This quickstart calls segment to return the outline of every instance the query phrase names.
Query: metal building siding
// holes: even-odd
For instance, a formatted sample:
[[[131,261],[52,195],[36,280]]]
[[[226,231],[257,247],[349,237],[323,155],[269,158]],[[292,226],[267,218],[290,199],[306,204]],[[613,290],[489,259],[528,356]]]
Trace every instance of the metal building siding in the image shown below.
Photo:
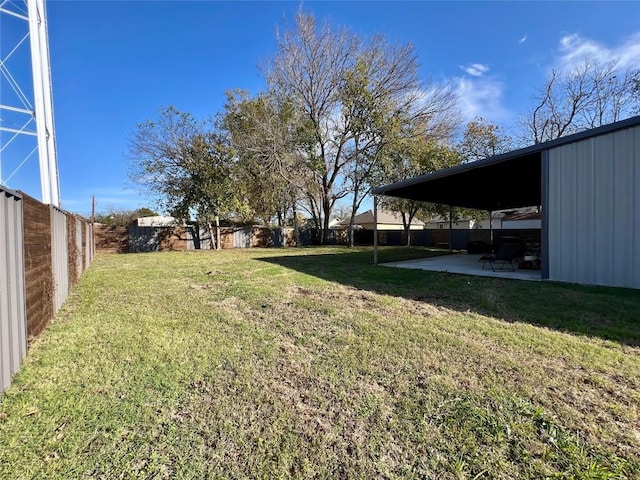
[[[9,386],[12,377],[18,370],[21,362],[26,354],[27,346],[24,271],[22,198],[18,195],[0,189],[0,257],[0,264],[2,268],[0,272],[0,392]]]
[[[549,279],[554,280],[591,284],[640,288],[640,127],[634,127],[549,149],[549,184],[548,216],[549,222]]]
[[[635,211],[634,221],[634,225],[631,232],[634,243],[634,249],[632,258],[629,259],[629,263],[635,275],[639,275],[640,269],[640,246],[637,245],[640,243],[640,219],[638,211],[640,208],[640,162],[638,158],[640,150],[640,128],[633,129],[633,154],[635,155],[634,166],[634,193],[632,199],[633,207]],[[638,280],[636,276],[636,283],[638,283]]]
[[[69,280],[68,257],[69,259],[68,243],[67,215],[58,208],[51,206],[52,240],[52,266],[54,282],[54,314],[58,312],[62,306],[69,292]]]

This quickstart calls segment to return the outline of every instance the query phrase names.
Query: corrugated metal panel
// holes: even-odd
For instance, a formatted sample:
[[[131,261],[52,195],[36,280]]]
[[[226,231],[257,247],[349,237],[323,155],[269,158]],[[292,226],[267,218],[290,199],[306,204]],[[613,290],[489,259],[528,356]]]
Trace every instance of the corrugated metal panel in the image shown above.
[[[233,235],[233,248],[250,248],[252,245],[252,227],[243,228],[234,230]]]
[[[52,242],[52,267],[54,282],[54,314],[57,313],[62,306],[69,292],[68,246],[67,215],[58,208],[51,206]]]
[[[632,199],[635,211],[634,225],[631,230],[631,234],[635,240],[635,246],[632,257],[630,257],[629,262],[633,272],[637,275],[640,270],[640,247],[637,245],[640,241],[640,218],[637,216],[640,215],[640,166],[637,157],[640,150],[640,129],[635,128],[632,133],[633,139],[634,153],[636,157],[634,165],[634,193]]]
[[[186,231],[187,239],[186,246],[187,250],[211,249],[211,242],[210,233],[206,225],[192,224],[186,226]]]
[[[75,221],[76,225],[76,232],[75,237],[77,252],[76,262],[78,275],[84,271],[83,266],[83,246],[82,223],[80,219],[76,217]]]
[[[211,232],[206,225],[199,225],[199,231],[200,249],[209,250],[213,248],[211,236]]]
[[[10,384],[12,376],[18,371],[20,364],[26,353],[27,346],[26,333],[26,315],[24,273],[23,230],[22,200],[19,195],[0,189],[0,224],[3,228],[0,232],[0,264],[2,268],[0,272],[0,391],[5,390]]]
[[[549,278],[555,280],[591,284],[640,288],[640,127],[635,127],[583,140],[551,149],[549,153],[549,202],[547,206],[549,218]]]
[[[129,234],[130,240],[129,244],[130,248],[130,252],[144,252],[157,251],[159,247],[158,229],[154,227],[141,227],[134,224],[129,225]]]
[[[93,242],[92,237],[92,225],[89,223],[85,223],[85,270],[90,266],[92,259]]]

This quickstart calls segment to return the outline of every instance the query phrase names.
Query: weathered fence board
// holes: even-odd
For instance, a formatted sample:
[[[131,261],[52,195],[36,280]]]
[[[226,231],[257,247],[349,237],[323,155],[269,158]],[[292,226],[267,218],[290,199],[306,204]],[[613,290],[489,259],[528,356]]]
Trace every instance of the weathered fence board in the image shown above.
[[[190,224],[167,227],[163,226],[141,227],[133,223],[128,228],[127,236],[123,227],[99,226],[97,230],[96,245],[99,250],[115,252],[144,252],[164,250],[206,250],[212,248],[211,232],[207,225]],[[295,246],[296,242],[294,228],[276,229],[260,226],[220,227],[220,243],[222,249],[237,248],[247,248],[281,246]]]
[[[28,260],[25,264],[25,274],[27,317],[27,333],[29,337],[37,336],[51,319],[54,311],[53,303],[54,291],[53,282],[51,240],[51,217],[49,207],[41,203],[27,195],[23,194],[24,249],[25,256]]]

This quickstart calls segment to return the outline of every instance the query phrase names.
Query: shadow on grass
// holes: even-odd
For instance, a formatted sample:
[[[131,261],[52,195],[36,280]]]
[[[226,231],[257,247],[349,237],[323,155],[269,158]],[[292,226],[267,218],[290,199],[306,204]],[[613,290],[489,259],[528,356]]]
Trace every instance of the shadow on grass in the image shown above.
[[[385,267],[373,265],[373,250],[346,251],[342,249],[327,248],[322,254],[311,253],[306,255],[297,249],[295,254],[257,259],[275,264],[323,279],[364,290],[426,302],[462,312],[471,311],[513,322],[524,322],[569,333],[597,337],[636,347],[640,345],[640,291],[618,288],[584,286],[551,282],[534,282]],[[396,247],[380,250],[379,263],[442,255],[442,251],[419,248]]]

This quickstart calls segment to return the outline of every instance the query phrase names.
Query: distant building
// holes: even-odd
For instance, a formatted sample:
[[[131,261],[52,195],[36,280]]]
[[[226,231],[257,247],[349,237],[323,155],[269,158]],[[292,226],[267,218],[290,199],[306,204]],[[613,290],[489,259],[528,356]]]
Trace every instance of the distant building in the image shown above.
[[[481,229],[488,230],[491,228],[495,230],[506,229],[541,229],[541,215],[535,207],[526,207],[521,209],[492,212],[491,226],[489,219],[476,220],[467,218],[462,218],[452,222],[452,229]],[[425,223],[425,229],[449,229],[449,220],[441,216],[436,216]]]
[[[378,230],[396,231],[404,229],[403,222],[401,214],[384,210],[378,210],[377,226]],[[374,221],[373,210],[369,210],[354,217],[354,227],[365,230],[374,230]],[[424,222],[414,219],[410,225],[410,230],[424,230]],[[336,227],[341,228],[348,228],[350,223],[349,218],[336,224]]]
[[[137,227],[169,227],[178,225],[182,223],[175,218],[170,216],[151,216],[149,217],[141,217],[136,219]]]

